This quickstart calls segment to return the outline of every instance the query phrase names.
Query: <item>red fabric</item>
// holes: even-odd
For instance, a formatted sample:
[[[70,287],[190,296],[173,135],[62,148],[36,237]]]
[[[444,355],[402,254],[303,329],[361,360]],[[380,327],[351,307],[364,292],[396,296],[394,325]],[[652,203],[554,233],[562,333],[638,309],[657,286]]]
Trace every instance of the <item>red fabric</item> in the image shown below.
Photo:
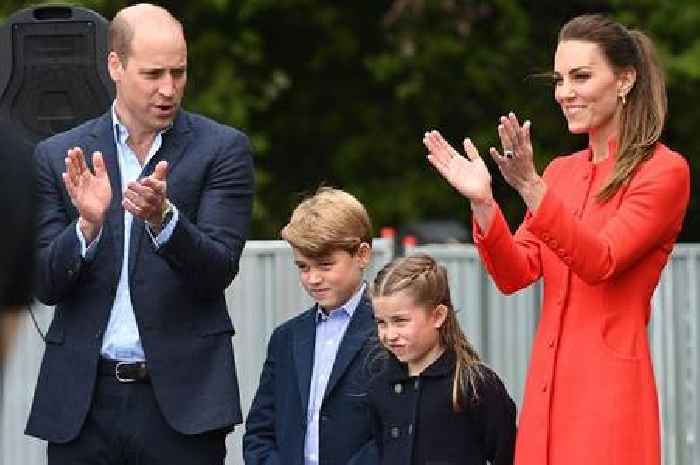
[[[485,235],[474,222],[474,238],[485,266],[501,291],[510,294],[543,277],[544,295],[541,316],[533,346],[516,444],[516,465],[660,465],[659,417],[656,390],[647,337],[651,298],[681,227],[690,196],[689,168],[684,158],[659,143],[653,156],[641,166],[630,182],[605,204],[597,203],[595,196],[614,168],[613,155],[599,164],[592,164],[590,149],[555,159],[545,171],[546,193],[536,212],[529,214],[513,236],[499,209]]]

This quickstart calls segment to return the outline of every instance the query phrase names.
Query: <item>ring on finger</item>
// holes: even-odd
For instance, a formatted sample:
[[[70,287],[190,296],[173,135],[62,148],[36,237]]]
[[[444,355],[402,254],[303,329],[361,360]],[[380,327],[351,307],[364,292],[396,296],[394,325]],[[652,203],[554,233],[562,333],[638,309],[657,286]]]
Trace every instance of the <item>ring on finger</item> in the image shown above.
[[[514,155],[514,153],[512,149],[504,149],[504,157],[508,159],[512,159]]]

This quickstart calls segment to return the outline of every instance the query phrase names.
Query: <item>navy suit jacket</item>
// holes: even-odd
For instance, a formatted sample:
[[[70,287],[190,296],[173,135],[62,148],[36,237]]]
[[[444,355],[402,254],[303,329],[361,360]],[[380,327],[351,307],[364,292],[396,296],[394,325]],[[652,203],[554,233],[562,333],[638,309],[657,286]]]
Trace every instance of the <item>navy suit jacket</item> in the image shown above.
[[[243,452],[246,465],[303,465],[308,405],[314,356],[317,310],[315,306],[276,328],[271,337],[257,392],[246,421],[246,432],[243,439]],[[372,351],[376,346],[376,326],[370,301],[365,293],[352,317],[338,350],[320,409],[319,434],[319,465],[375,465],[379,463],[374,441],[367,402],[368,368]]]
[[[194,434],[217,429],[229,429],[242,422],[231,338],[234,332],[223,293],[235,277],[249,226],[254,187],[252,158],[248,140],[243,133],[203,117],[180,110],[170,130],[163,134],[163,145],[145,167],[144,175],[150,174],[161,159],[169,162],[167,194],[181,215],[169,241],[156,251],[141,219],[133,218],[129,257],[123,257],[124,211],[111,112],[39,143],[35,151],[38,181],[38,206],[37,297],[43,302],[57,307],[46,337],[46,346],[26,433],[60,444],[78,436],[91,404],[103,336],[116,292],[123,259],[128,261],[128,277],[133,307],[157,402],[167,422],[180,433]],[[82,259],[76,229],[78,214],[63,186],[64,158],[68,148],[81,146],[90,165],[93,151],[102,151],[112,188],[112,199],[93,260]]]

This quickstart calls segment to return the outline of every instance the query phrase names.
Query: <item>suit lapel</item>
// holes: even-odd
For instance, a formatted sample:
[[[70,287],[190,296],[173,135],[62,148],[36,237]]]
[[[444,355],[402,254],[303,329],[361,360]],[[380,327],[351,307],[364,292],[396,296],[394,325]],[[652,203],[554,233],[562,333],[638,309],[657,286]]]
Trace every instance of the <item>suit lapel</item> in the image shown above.
[[[191,130],[188,118],[184,111],[180,109],[173,123],[173,127],[164,133],[161,147],[155,155],[149,160],[142,173],[142,177],[148,176],[153,173],[155,166],[159,161],[164,160],[168,162],[168,173],[171,173],[183,155],[191,139]],[[145,230],[145,226],[144,221],[134,217],[131,227],[129,254],[129,276],[133,276],[133,273],[142,244],[143,237],[148,234]]]
[[[314,353],[316,326],[316,305],[310,309],[306,311],[302,318],[296,324],[293,331],[293,355],[301,399],[304,413],[308,408]]]
[[[92,163],[92,154],[95,150],[101,152],[110,181],[112,197],[106,216],[102,234],[109,237],[113,247],[116,281],[118,279],[122,264],[123,256],[124,212],[122,205],[122,189],[120,172],[110,110],[96,121],[91,137],[90,147],[84,147],[86,160],[90,168],[94,170]]]
[[[330,394],[356,355],[362,348],[375,329],[375,324],[370,301],[366,290],[355,311],[340,345],[324,395],[324,401]]]

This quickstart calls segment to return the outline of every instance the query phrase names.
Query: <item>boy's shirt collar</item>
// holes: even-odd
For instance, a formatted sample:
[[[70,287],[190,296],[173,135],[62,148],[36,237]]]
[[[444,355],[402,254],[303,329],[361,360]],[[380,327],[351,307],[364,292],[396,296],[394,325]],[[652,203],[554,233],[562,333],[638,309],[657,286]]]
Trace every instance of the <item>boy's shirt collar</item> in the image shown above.
[[[363,281],[362,284],[349,300],[339,307],[324,312],[320,305],[316,304],[316,319],[317,323],[328,319],[336,312],[345,312],[350,319],[353,315],[358,306],[367,287],[367,283]]]

